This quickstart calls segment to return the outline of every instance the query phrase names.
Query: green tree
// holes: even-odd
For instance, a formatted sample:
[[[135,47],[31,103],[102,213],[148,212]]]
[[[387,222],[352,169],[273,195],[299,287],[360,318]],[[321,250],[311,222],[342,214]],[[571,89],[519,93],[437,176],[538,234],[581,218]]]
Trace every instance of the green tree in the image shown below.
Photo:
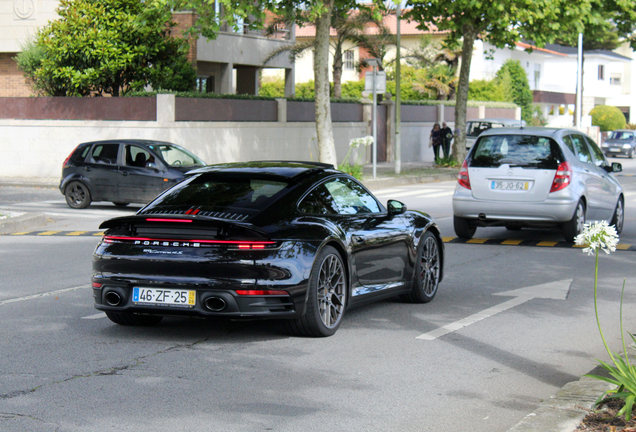
[[[465,131],[469,81],[469,74],[475,40],[480,39],[488,42],[499,48],[511,47],[523,38],[534,41],[535,45],[540,46],[555,40],[563,28],[571,28],[580,31],[588,21],[595,18],[589,15],[591,0],[581,0],[573,3],[568,0],[494,0],[489,2],[474,0],[456,0],[451,2],[444,0],[409,0],[408,4],[412,7],[407,16],[418,22],[421,29],[427,29],[433,24],[437,29],[449,31],[450,42],[462,41],[462,60],[460,70],[455,111],[456,127],[460,132],[453,145],[453,153],[456,160],[461,161],[465,156]]]
[[[506,100],[515,103],[521,107],[523,120],[530,122],[533,115],[533,95],[530,89],[526,73],[518,60],[509,59],[505,61],[497,73],[496,78],[500,83],[506,92]]]
[[[347,42],[352,42],[357,43],[358,40],[364,33],[365,28],[368,24],[376,22],[376,17],[369,9],[355,10],[341,10],[335,7],[332,13],[331,27],[335,30],[335,36],[331,38],[330,43],[333,50],[333,62],[332,66],[333,88],[333,98],[340,98],[342,93],[342,85],[341,81],[343,65],[343,60],[344,48]],[[315,49],[315,39],[308,41],[297,41],[293,46],[284,46],[270,53],[263,63],[266,64],[276,56],[287,53],[291,61],[294,62],[308,51]],[[282,23],[289,22],[293,17],[280,15],[268,25],[268,33]]]
[[[57,12],[61,19],[51,22],[36,34],[35,44],[43,54],[38,63],[32,62],[32,66],[23,70],[39,92],[57,96],[78,96],[105,95],[118,96],[124,92],[141,89],[150,84],[154,89],[188,90],[193,86],[197,74],[186,58],[188,43],[185,39],[171,37],[170,32],[175,23],[170,22],[171,10],[152,0],[61,0]]]

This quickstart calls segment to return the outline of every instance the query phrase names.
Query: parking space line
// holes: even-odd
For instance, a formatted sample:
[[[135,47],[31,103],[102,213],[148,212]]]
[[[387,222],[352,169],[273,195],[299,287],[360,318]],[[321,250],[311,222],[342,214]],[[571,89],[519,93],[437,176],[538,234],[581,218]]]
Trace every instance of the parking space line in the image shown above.
[[[542,241],[537,243],[537,246],[548,246],[550,247],[555,246],[559,243],[558,242],[550,241]]]
[[[81,319],[93,320],[96,319],[106,318],[106,314],[103,312],[101,312],[96,314],[83,317]]]
[[[501,243],[503,245],[517,245],[521,244],[523,240],[506,240]]]
[[[86,231],[74,231],[64,234],[67,236],[78,236],[86,233]]]
[[[6,304],[24,301],[42,297],[50,296],[68,292],[90,287],[90,285],[83,285],[81,286],[73,287],[42,293],[21,297],[0,301],[0,306]]]
[[[61,231],[45,231],[37,234],[37,235],[42,236],[48,236],[56,234],[60,232]]]
[[[475,244],[482,244],[487,242],[488,240],[489,239],[474,238],[467,241],[466,242],[466,243]]]

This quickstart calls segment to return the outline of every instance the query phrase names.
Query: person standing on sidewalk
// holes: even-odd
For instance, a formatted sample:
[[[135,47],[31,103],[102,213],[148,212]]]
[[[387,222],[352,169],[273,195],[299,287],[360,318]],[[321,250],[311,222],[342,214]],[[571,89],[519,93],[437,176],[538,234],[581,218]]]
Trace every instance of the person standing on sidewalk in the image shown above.
[[[436,122],[434,125],[430,135],[429,147],[431,146],[433,147],[435,163],[438,163],[439,157],[439,151],[442,144],[442,132],[439,123]]]
[[[443,155],[444,159],[448,159],[450,156],[451,142],[453,138],[453,133],[451,127],[447,126],[445,122],[442,122],[441,134],[442,136],[442,145]]]

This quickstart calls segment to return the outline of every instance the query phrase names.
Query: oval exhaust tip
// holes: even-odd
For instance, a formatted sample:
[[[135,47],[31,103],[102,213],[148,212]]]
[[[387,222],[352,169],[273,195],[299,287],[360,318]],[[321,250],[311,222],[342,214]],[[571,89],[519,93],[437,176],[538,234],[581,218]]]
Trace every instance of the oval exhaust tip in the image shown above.
[[[227,304],[225,300],[219,297],[208,297],[204,302],[205,307],[209,310],[215,312],[219,312],[224,310],[227,306]]]
[[[110,291],[105,294],[104,298],[106,302],[109,306],[118,306],[121,302],[122,299],[119,293],[112,291]]]

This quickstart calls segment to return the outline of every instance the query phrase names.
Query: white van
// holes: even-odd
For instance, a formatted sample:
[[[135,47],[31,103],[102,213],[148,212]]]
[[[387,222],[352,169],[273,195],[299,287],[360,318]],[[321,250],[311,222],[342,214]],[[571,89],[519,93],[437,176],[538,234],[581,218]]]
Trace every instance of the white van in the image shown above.
[[[485,119],[479,119],[467,120],[466,125],[467,125],[466,140],[466,148],[470,149],[478,137],[482,132],[491,128],[516,127],[526,126],[526,122],[522,120],[509,119],[505,118],[487,118]]]

